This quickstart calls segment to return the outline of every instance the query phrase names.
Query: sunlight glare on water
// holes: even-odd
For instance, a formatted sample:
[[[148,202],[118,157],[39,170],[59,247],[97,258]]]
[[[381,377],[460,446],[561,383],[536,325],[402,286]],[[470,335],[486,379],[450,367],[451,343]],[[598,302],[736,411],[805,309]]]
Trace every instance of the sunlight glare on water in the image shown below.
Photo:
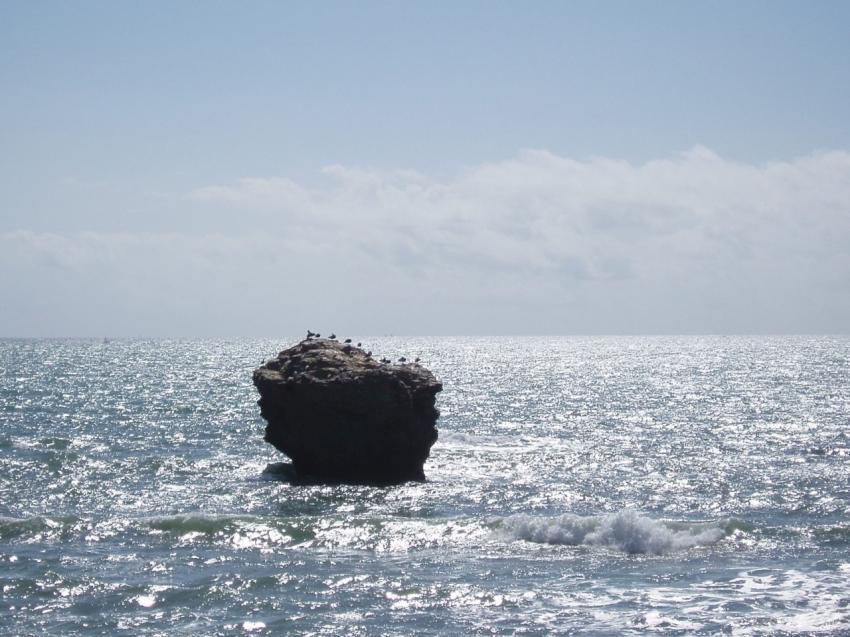
[[[850,631],[850,522],[850,339],[843,337],[361,338],[376,355],[420,357],[446,386],[438,398],[440,437],[426,466],[427,481],[393,487],[290,485],[264,469],[285,458],[265,443],[250,372],[287,341],[172,341],[0,340],[0,633],[12,635],[479,634],[794,634]]]

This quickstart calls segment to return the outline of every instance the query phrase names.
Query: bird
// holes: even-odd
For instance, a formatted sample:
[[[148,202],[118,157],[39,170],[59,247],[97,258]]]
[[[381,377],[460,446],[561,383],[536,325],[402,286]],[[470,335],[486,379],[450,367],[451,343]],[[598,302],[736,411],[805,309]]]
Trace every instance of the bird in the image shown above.
[[[414,362],[416,363],[420,362],[421,359],[418,357],[416,357]]]
[[[308,329],[306,338],[309,339],[317,335],[315,333]]]
[[[356,347],[361,347],[362,345],[361,341],[360,343],[359,341],[356,345],[358,346]]]
[[[405,363],[407,359],[403,356],[398,359],[400,363]]]
[[[321,336],[321,334],[320,333],[316,333],[314,334],[315,338],[320,338]]]
[[[344,340],[345,345],[346,344],[350,344],[352,341],[352,339],[348,338]]]
[[[329,338],[332,340],[335,340],[336,338],[336,337],[335,333],[332,333]]]
[[[367,351],[365,355],[365,356],[370,358],[372,357],[372,353],[371,351]]]

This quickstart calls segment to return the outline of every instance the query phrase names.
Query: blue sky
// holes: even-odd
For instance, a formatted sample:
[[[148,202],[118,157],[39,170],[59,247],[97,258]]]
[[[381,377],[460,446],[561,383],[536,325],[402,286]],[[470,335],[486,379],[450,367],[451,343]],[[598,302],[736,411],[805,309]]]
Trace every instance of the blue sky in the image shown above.
[[[849,323],[850,176],[850,4],[843,2],[611,2],[563,3],[432,2],[228,3],[4,2],[0,18],[0,335],[274,335],[343,324],[352,333],[624,333],[844,331]],[[284,321],[271,327],[249,313],[263,303]],[[380,295],[392,309],[382,312],[352,289]],[[254,254],[275,254],[276,262],[252,262]],[[299,286],[308,271],[314,288]]]

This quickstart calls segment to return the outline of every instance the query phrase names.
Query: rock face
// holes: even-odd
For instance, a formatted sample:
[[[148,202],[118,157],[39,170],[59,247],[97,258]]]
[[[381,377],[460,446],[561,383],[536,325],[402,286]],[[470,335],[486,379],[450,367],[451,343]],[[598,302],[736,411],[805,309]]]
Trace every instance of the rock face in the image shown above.
[[[305,340],[281,352],[277,357],[254,371],[253,381],[260,394],[261,414],[268,422],[265,432],[265,440],[290,457],[297,475],[313,479],[357,483],[398,483],[410,480],[424,480],[423,468],[431,447],[437,439],[435,397],[443,387],[430,371],[417,364],[387,364],[374,360],[362,349],[332,340],[319,338]]]

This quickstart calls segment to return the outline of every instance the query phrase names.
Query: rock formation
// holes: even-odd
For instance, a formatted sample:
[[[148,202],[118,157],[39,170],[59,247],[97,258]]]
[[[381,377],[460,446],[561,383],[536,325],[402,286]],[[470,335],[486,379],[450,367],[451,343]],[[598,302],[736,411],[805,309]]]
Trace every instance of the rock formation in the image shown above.
[[[260,394],[261,415],[268,421],[264,439],[292,459],[295,473],[304,479],[358,483],[394,483],[424,479],[423,467],[431,447],[437,439],[435,397],[443,387],[430,371],[417,364],[386,364],[375,360],[360,348],[322,338],[302,340],[253,372],[253,381]]]

